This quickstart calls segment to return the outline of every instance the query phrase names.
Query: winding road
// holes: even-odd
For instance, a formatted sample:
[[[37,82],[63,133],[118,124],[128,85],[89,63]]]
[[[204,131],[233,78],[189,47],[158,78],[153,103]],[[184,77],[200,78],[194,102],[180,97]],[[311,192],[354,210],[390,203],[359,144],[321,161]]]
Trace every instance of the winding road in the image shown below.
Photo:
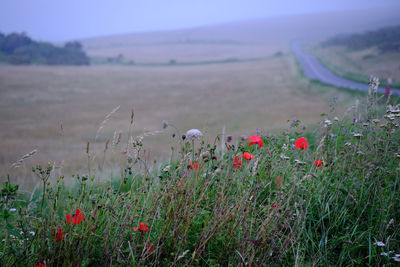
[[[298,43],[294,42],[292,44],[292,50],[297,57],[299,61],[304,73],[309,79],[318,80],[324,83],[338,87],[348,88],[354,90],[364,91],[368,92],[368,85],[344,79],[336,75],[329,70],[324,66],[312,55],[306,53],[302,51]],[[392,95],[400,95],[400,90],[395,89],[391,89]],[[384,87],[379,87],[378,92],[384,93],[385,91]]]

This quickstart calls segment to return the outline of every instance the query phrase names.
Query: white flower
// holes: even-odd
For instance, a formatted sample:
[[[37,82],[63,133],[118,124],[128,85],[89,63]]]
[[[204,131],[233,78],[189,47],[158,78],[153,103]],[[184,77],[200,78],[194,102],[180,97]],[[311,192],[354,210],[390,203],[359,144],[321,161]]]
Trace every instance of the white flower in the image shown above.
[[[353,133],[353,137],[360,138],[363,136],[361,133]]]
[[[200,138],[204,135],[197,129],[190,129],[192,130],[188,130],[186,134],[186,137],[191,140],[200,140]]]
[[[397,262],[400,262],[400,257],[392,257],[393,260]]]
[[[16,210],[15,208],[12,208],[8,211],[13,212],[17,211]]]
[[[280,155],[280,158],[285,160],[289,160],[290,158],[284,155]]]
[[[33,237],[35,234],[35,232],[31,231],[29,232]]]
[[[338,117],[334,117],[335,122],[336,121],[339,121],[339,118]]]
[[[297,159],[295,159],[295,163],[298,165],[305,165],[306,163],[301,161]]]
[[[326,127],[332,125],[332,123],[329,119],[325,119],[324,122],[324,126]]]
[[[384,243],[380,241],[376,241],[374,244],[380,247],[384,247],[386,245]]]

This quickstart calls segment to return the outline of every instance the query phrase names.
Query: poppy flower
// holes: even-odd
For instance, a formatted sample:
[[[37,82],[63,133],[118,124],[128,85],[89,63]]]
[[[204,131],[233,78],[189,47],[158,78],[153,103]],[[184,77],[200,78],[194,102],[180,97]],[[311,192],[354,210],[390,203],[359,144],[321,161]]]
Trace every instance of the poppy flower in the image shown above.
[[[233,166],[235,168],[241,168],[242,166],[242,161],[240,161],[239,157],[234,157],[234,161]]]
[[[178,184],[179,189],[180,188],[182,187],[182,183],[180,181]]]
[[[275,202],[273,202],[271,205],[272,208],[275,208],[279,205]]]
[[[244,159],[249,160],[253,159],[254,157],[255,156],[247,152],[245,152],[242,156]]]
[[[138,227],[134,227],[134,231],[138,231],[139,230],[141,232],[145,232],[149,231],[149,229],[146,223],[140,223],[140,226]]]
[[[280,187],[282,182],[282,178],[280,177],[278,177],[276,178],[278,187]]]
[[[66,219],[67,223],[68,223],[75,224],[73,225],[79,224],[84,220],[85,220],[83,213],[78,209],[77,209],[75,214],[68,214],[66,215]]]
[[[198,162],[194,162],[194,164],[191,160],[188,164],[188,167],[193,170],[193,169],[198,170],[199,170],[200,166]]]
[[[38,267],[46,267],[46,265],[40,262],[35,266]]]
[[[304,150],[308,148],[308,144],[307,140],[303,137],[298,138],[295,142],[295,147],[300,149]]]
[[[154,252],[154,247],[149,243],[147,243],[146,248],[145,246],[146,250],[149,250],[151,254],[152,253]]]
[[[248,140],[250,141],[249,146],[251,146],[255,144],[258,144],[260,149],[262,146],[263,148],[263,141],[260,136],[254,135],[250,137],[249,138]]]
[[[322,165],[322,161],[321,160],[317,160],[314,162],[317,167],[320,167]]]
[[[57,233],[56,231],[55,238],[56,242],[60,242],[64,240],[64,236],[62,228],[58,226],[57,229]]]

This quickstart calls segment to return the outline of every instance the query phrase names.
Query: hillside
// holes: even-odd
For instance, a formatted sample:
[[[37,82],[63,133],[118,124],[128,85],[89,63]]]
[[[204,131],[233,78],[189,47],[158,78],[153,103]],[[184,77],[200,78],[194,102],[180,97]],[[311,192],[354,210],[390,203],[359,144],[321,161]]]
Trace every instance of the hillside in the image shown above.
[[[343,46],[352,51],[357,51],[376,47],[381,53],[400,52],[400,26],[394,26],[392,27],[387,27],[373,31],[370,31],[356,34],[340,35],[330,38],[321,44],[323,47],[338,46]]]
[[[121,54],[128,61],[132,60],[136,63],[142,63],[167,62],[173,59],[177,62],[184,62],[214,60],[221,60],[231,58],[242,59],[263,57],[272,55],[279,51],[286,52],[290,50],[289,43],[292,39],[297,39],[314,42],[323,40],[335,34],[342,33],[350,33],[380,28],[386,26],[399,24],[398,14],[400,10],[400,5],[389,9],[382,9],[336,12],[320,14],[295,15],[229,23],[195,28],[170,31],[123,34],[85,39],[81,40],[85,50],[92,57],[116,57]]]

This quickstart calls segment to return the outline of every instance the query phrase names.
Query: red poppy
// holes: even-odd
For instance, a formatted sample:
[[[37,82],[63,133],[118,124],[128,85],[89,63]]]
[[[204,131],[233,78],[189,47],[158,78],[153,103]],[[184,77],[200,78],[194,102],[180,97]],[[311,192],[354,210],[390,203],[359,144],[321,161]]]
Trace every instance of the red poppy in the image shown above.
[[[280,187],[282,182],[282,178],[280,177],[278,177],[276,178],[278,187]]]
[[[295,147],[300,149],[304,150],[308,148],[308,144],[307,140],[303,137],[299,138],[295,141]]]
[[[56,242],[60,242],[64,240],[64,236],[62,228],[58,226],[57,229],[57,233],[56,231],[55,238]]]
[[[179,189],[180,188],[182,187],[182,183],[180,181],[178,184]]]
[[[235,168],[241,168],[242,166],[242,161],[240,161],[239,157],[234,157],[234,161],[233,166]]]
[[[147,248],[145,249],[150,251],[150,253],[152,253],[154,252],[154,247],[149,243],[148,243],[145,248]]]
[[[244,159],[249,160],[253,159],[254,157],[255,156],[247,152],[245,152],[242,156]]]
[[[85,220],[83,213],[78,209],[77,209],[75,214],[67,214],[66,217],[67,223],[70,223],[75,225],[80,223],[84,220]]]
[[[248,140],[250,141],[249,146],[251,146],[255,144],[258,144],[260,149],[262,146],[263,148],[263,141],[260,136],[254,135],[250,137],[249,138]]]
[[[35,266],[38,267],[46,267],[46,265],[40,262]]]
[[[276,208],[278,206],[277,202],[273,202],[271,205],[272,208]]]
[[[139,230],[141,232],[145,232],[149,231],[149,229],[146,223],[140,223],[140,226],[138,227],[134,227],[134,231],[138,231]]]
[[[191,160],[188,164],[189,168],[192,169],[199,170],[200,166],[198,162],[194,162],[194,164]]]
[[[315,163],[316,166],[319,167],[322,165],[322,161],[320,160],[316,160]]]

